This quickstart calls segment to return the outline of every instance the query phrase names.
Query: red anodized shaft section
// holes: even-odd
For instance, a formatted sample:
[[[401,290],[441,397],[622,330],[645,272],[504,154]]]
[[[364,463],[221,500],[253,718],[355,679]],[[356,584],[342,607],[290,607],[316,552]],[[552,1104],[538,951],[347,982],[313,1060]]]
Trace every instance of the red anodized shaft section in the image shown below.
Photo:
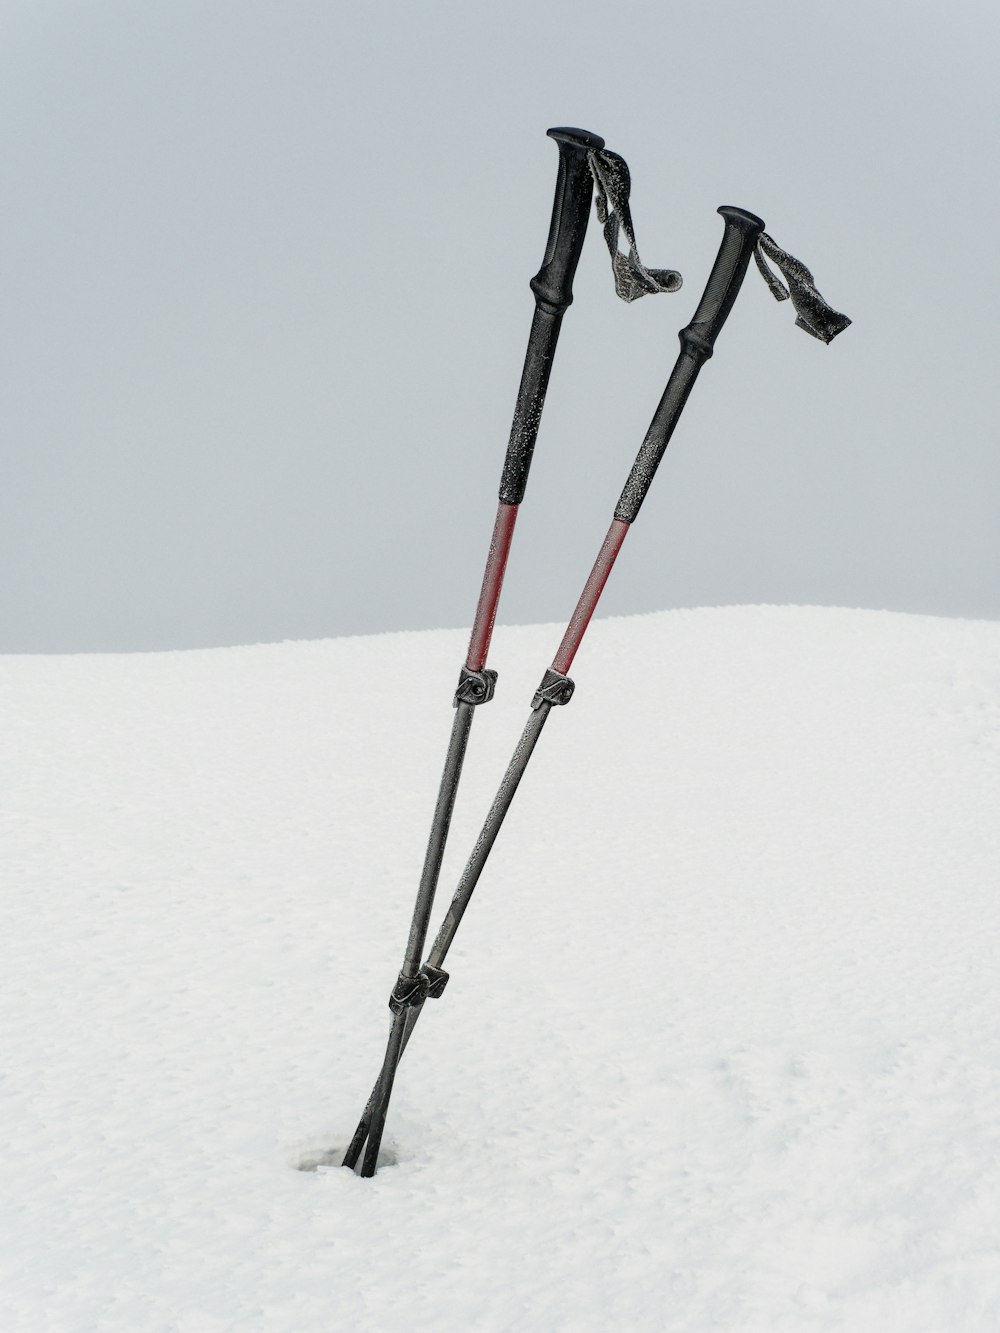
[[[484,668],[488,654],[519,505],[501,502],[498,508],[473,626],[465,666],[468,671],[479,671]]]
[[[629,529],[629,523],[615,518],[609,529],[553,661],[551,670],[567,675]]]

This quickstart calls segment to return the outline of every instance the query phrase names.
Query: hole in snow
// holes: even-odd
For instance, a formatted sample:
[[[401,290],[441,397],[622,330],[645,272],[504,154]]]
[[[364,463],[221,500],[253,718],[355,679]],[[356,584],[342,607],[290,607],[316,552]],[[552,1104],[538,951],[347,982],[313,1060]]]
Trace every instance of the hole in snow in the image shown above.
[[[295,1164],[295,1169],[304,1172],[317,1172],[322,1168],[341,1167],[346,1149],[346,1145],[305,1152]],[[377,1171],[398,1164],[400,1154],[394,1149],[382,1145],[377,1160]]]

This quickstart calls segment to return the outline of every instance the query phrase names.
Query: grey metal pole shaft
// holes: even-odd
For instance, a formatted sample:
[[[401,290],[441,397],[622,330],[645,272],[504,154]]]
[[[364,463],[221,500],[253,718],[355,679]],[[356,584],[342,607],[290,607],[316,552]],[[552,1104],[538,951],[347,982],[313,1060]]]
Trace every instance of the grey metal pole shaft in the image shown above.
[[[478,882],[552,706],[544,700],[532,712],[519,740],[473,850],[466,865],[428,959],[431,967],[441,967]],[[409,1022],[407,1010],[395,1014],[383,1068],[373,1093],[367,1145],[361,1175],[367,1177],[375,1174],[378,1154],[396,1070],[403,1051],[415,1024],[421,1005],[413,1008],[413,1019]]]
[[[422,959],[429,921],[460,780],[474,711],[474,705],[459,701],[457,705],[427,846],[404,959],[403,972],[410,977],[416,973]]]
[[[452,899],[451,903],[433,944],[428,960],[431,966],[438,968],[442,966],[515,794],[552,707],[551,703],[543,701],[532,712],[522,733]]]
[[[553,705],[543,700],[531,713],[513,754],[472,852],[468,860],[428,959],[429,966],[439,968],[446,957],[542,730]],[[395,1014],[383,1065],[343,1162],[343,1166],[354,1167],[367,1140],[362,1176],[374,1174],[396,1069],[423,1007],[421,1003]]]
[[[371,1108],[367,1130],[367,1146],[361,1172],[362,1177],[371,1177],[376,1173],[378,1155],[396,1071],[401,1057],[406,1031],[408,1010],[404,1009],[394,1014],[382,1068],[370,1101]]]
[[[415,977],[419,970],[446,842],[452,818],[475,708],[474,704],[458,701],[443,769],[405,954],[402,976]],[[397,1013],[394,1018],[380,1075],[342,1164],[354,1169],[364,1145],[375,1107],[380,1106],[383,1126],[395,1069],[401,1050],[402,1026]],[[374,1157],[372,1171],[367,1171],[368,1157],[366,1153],[364,1174],[374,1174]]]

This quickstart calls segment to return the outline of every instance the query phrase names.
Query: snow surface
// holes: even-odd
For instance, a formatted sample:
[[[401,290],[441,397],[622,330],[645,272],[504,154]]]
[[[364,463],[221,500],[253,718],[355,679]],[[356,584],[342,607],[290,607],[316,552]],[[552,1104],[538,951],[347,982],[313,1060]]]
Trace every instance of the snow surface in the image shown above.
[[[745,606],[595,622],[575,669],[576,698],[552,715],[449,959],[451,987],[424,1015],[399,1073],[385,1144],[392,1161],[370,1182],[333,1166],[366,1100],[389,1030],[386,997],[400,965],[465,635],[433,632],[174,654],[1,659],[3,824],[0,1325],[5,1333],[395,1330],[841,1330],[901,1333],[1000,1329],[1000,894],[1000,625],[865,611]],[[476,719],[438,906],[453,886],[559,636],[553,625],[497,631],[498,696]]]

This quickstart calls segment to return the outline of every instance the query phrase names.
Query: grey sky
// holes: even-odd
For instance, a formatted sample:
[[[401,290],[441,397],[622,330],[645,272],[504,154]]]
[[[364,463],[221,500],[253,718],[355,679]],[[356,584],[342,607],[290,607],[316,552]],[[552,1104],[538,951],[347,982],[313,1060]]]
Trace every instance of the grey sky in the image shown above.
[[[607,613],[750,601],[844,604],[969,616],[1000,617],[1000,452],[996,436],[998,12],[992,4],[755,3],[341,3],[324,0],[169,0],[156,4],[8,0],[0,13],[0,119],[4,172],[0,236],[3,486],[0,508],[0,652],[160,649],[470,623],[533,303],[527,285],[543,253],[558,156],[544,129],[570,123],[598,131],[632,166],[634,212],[644,261],[683,272],[685,288],[626,307],[614,298],[599,229],[592,227],[566,322],[500,614],[508,622],[566,619],[576,600],[718,247],[722,202],[759,212],[776,240],[810,265],[825,296],[856,321],[829,349],[800,333],[753,272],[695,392],[601,606]]]

